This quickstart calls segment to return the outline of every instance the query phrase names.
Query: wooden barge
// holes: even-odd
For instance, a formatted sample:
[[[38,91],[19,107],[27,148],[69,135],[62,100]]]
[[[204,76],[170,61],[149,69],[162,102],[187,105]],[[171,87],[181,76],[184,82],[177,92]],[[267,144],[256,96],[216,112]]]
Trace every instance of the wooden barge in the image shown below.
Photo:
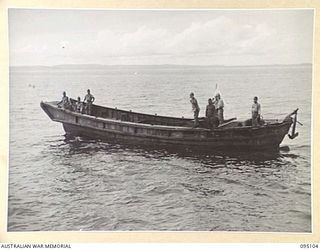
[[[291,139],[298,135],[294,132],[297,119],[297,109],[293,112],[289,114],[280,121],[275,119],[269,120],[265,120],[263,125],[253,126],[250,124],[250,120],[242,121],[231,120],[220,125],[214,129],[207,129],[204,118],[200,119],[200,127],[196,128],[192,127],[193,123],[192,119],[152,115],[123,110],[95,105],[92,105],[92,115],[83,114],[59,107],[57,101],[51,102],[41,102],[40,106],[44,110],[51,120],[62,123],[64,129],[67,134],[92,138],[98,138],[103,140],[152,146],[190,148],[205,149],[213,152],[221,150],[255,151],[260,150],[278,150],[280,144],[293,125]]]

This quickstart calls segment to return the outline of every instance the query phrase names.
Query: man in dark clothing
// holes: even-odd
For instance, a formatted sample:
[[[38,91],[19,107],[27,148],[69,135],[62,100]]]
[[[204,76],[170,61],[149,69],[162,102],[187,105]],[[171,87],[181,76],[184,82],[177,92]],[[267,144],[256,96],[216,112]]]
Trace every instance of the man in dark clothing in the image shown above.
[[[211,98],[209,98],[208,101],[208,105],[206,107],[206,115],[208,126],[211,130],[212,129],[218,126],[219,122],[217,117],[217,113],[215,107]]]

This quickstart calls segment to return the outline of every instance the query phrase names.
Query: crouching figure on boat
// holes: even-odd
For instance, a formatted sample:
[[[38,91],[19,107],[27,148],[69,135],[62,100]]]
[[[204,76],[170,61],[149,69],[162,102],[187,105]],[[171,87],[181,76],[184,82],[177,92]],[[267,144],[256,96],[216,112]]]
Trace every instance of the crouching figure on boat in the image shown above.
[[[66,109],[70,109],[71,105],[70,100],[69,102],[69,97],[67,96],[65,91],[63,91],[63,94],[62,99],[58,104],[57,103],[58,107]]]
[[[82,98],[78,97],[75,105],[75,111],[79,113],[83,113],[84,106],[82,102],[81,103],[81,99]]]

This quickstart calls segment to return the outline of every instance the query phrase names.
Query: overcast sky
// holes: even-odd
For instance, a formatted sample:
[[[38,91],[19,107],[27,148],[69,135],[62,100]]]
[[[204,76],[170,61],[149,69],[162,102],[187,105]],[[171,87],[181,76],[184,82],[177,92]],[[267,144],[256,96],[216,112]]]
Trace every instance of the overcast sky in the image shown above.
[[[10,65],[47,65],[70,64],[179,64],[204,65],[247,65],[312,63],[313,21],[313,10],[186,10],[51,10],[9,9],[9,35]]]

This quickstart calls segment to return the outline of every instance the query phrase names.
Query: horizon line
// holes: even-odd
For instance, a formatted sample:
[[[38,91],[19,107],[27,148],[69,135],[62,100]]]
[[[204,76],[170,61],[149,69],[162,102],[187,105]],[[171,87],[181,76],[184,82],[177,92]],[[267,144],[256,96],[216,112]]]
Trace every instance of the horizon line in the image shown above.
[[[9,67],[51,67],[72,66],[102,66],[106,67],[119,66],[183,66],[196,67],[194,66],[201,67],[255,67],[260,66],[258,67],[265,66],[287,66],[308,65],[313,65],[312,61],[311,63],[303,63],[283,64],[279,63],[278,65],[277,63],[271,64],[255,64],[257,65],[252,64],[246,65],[233,65],[213,64],[162,64],[109,64],[89,63],[74,63],[64,64],[44,65],[9,65]]]

